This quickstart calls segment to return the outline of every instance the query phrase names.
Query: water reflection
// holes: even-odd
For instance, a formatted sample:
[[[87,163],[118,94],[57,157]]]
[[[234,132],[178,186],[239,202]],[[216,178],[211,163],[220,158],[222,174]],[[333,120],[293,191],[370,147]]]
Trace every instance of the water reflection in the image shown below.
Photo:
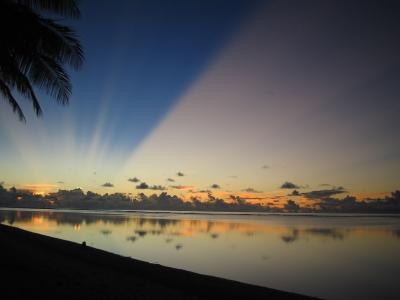
[[[219,235],[217,233],[213,233],[210,235],[212,239],[214,239],[218,238]]]
[[[399,238],[400,238],[400,230],[398,229],[392,231],[393,235]]]
[[[198,220],[194,219],[177,219],[153,216],[149,217],[144,214],[134,215],[125,214],[83,213],[79,212],[47,211],[11,210],[2,210],[0,213],[0,222],[12,225],[23,225],[29,227],[43,227],[65,225],[69,225],[76,231],[80,231],[81,226],[87,226],[94,225],[98,227],[110,225],[121,225],[134,227],[134,234],[139,237],[144,237],[148,234],[153,235],[190,236],[202,233],[208,233],[212,239],[216,239],[222,234],[230,232],[241,233],[247,237],[252,237],[257,234],[281,233],[281,240],[286,243],[291,243],[306,238],[311,238],[317,236],[328,238],[335,240],[343,240],[350,234],[359,232],[365,229],[351,224],[347,227],[341,226],[337,228],[327,227],[309,227],[302,224],[296,224],[296,226],[289,224],[261,224],[250,222],[235,222],[235,220],[223,220],[219,221],[203,219]],[[380,228],[379,226],[373,229],[383,234],[390,234],[400,237],[400,229]],[[104,228],[99,231],[103,235],[108,235],[112,233],[111,229]],[[171,241],[168,238],[167,243]]]
[[[295,229],[293,229],[290,235],[282,235],[281,239],[286,243],[291,243],[297,240],[299,235],[299,230]]]
[[[137,238],[136,236],[128,236],[126,239],[126,240],[131,242],[135,242]]]
[[[286,234],[281,236],[282,241],[286,243],[291,243],[297,241],[303,237],[307,238],[311,235],[315,235],[333,239],[334,240],[343,240],[345,237],[345,233],[350,229],[340,230],[339,230],[331,228],[308,228],[310,229],[305,229],[301,230],[297,229],[293,229],[291,233],[290,234]]]
[[[126,256],[202,273],[331,299],[380,298],[390,299],[392,294],[385,294],[382,290],[393,290],[400,292],[396,279],[400,276],[400,222],[398,217],[351,217],[347,216],[327,218],[308,216],[203,215],[164,213],[120,213],[38,210],[0,210],[0,222],[44,234],[81,243],[85,240],[89,245]],[[375,283],[362,289],[354,289],[353,286],[365,286],[366,281]]]

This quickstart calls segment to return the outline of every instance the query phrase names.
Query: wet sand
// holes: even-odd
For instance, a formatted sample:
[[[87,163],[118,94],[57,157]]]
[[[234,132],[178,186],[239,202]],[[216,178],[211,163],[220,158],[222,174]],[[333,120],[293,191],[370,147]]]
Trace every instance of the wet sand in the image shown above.
[[[16,228],[0,224],[0,269],[2,273],[1,286],[1,298],[10,299],[112,299],[222,299],[312,299],[305,296],[237,282],[148,263],[79,244],[26,231]]]

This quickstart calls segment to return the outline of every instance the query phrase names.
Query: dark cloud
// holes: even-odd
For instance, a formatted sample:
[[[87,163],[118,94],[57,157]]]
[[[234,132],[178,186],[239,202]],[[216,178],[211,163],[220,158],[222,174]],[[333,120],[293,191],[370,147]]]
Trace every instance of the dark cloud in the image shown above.
[[[213,183],[210,187],[214,189],[220,189],[220,185],[214,183],[214,185]]]
[[[211,193],[211,190],[199,190],[197,191],[193,190],[190,192],[195,193]]]
[[[143,182],[136,186],[136,189],[141,189],[158,190],[166,190],[167,188],[163,186],[159,185],[153,185],[151,186],[147,184],[144,182]]]
[[[325,183],[324,183],[318,185],[324,187],[329,187],[333,185]]]
[[[284,205],[284,209],[290,212],[297,212],[300,208],[300,207],[296,202],[292,200],[288,200],[286,204]]]
[[[263,165],[261,168],[265,170],[270,168],[271,167],[267,165]]]
[[[241,191],[252,193],[262,193],[262,191],[259,191],[249,187],[249,188],[244,189]]]
[[[248,211],[281,212],[289,211],[309,213],[314,212],[345,213],[400,213],[400,191],[395,191],[388,195],[378,198],[357,199],[349,195],[340,199],[331,196],[346,192],[342,186],[331,189],[300,193],[300,196],[317,201],[310,201],[301,207],[294,200],[288,201],[281,199],[286,196],[277,196],[270,198],[242,198],[238,195],[231,195],[229,200],[216,197],[208,193],[208,199],[191,197],[189,201],[176,195],[170,195],[164,191],[147,196],[143,193],[139,193],[134,197],[121,193],[106,194],[102,195],[90,191],[86,192],[78,188],[70,190],[62,190],[43,196],[36,195],[29,191],[13,188],[5,189],[0,186],[0,206],[15,207],[31,207],[33,202],[36,208],[47,208],[53,199],[65,199],[57,202],[57,208],[104,209],[156,210],[207,211]],[[249,199],[259,199],[264,203],[250,203]],[[23,198],[14,197],[17,192],[23,194]],[[320,234],[329,233],[314,230],[313,234]],[[284,208],[278,207],[278,203],[285,204]],[[144,188],[150,188],[147,184]],[[201,192],[209,192],[202,190]]]
[[[136,183],[141,181],[136,177],[132,177],[134,178],[129,178],[128,181]]]
[[[175,182],[175,180],[171,178],[167,178],[167,181],[171,182]]]
[[[60,184],[64,184],[66,182],[62,181],[58,181],[55,183]],[[1,183],[0,182],[0,184],[1,184]]]
[[[103,184],[100,186],[105,187],[110,187],[110,188],[115,186],[111,183],[109,182],[107,182]]]
[[[243,200],[262,200],[267,198],[264,197],[244,197],[232,195],[230,195],[230,199],[239,199],[239,198]]]
[[[152,185],[154,186],[150,186],[149,189],[154,190],[166,190],[167,188],[163,186],[159,185]]]
[[[332,197],[332,196],[348,192],[342,187],[333,187],[332,189],[318,190],[302,193],[302,194],[305,198],[312,199],[324,199]]]
[[[178,172],[177,175],[178,176],[182,177],[185,176],[184,173],[180,172]]]
[[[280,188],[283,189],[296,189],[300,188],[299,186],[291,182],[286,181],[286,182],[282,184]]]
[[[193,186],[176,185],[175,185],[171,185],[173,186],[169,186],[175,189],[182,190],[193,188]]]
[[[239,177],[235,175],[231,175],[231,176],[228,177],[230,178],[237,178]]]
[[[293,190],[291,194],[288,195],[290,196],[300,196],[300,192],[296,190]]]
[[[149,185],[144,182],[140,183],[140,184],[136,186],[136,189],[148,189],[149,187]]]

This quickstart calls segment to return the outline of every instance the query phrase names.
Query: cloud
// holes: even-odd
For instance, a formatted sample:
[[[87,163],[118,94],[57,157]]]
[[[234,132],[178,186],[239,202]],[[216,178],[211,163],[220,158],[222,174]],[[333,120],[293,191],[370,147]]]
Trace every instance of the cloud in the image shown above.
[[[179,173],[178,171],[177,176],[181,177],[185,176],[184,173],[180,172]]]
[[[194,193],[211,193],[211,190],[207,190],[209,189],[205,190],[197,190],[199,191],[192,190],[189,192]]]
[[[167,181],[171,182],[175,182],[175,180],[171,178],[167,178]]]
[[[140,183],[140,184],[136,186],[136,189],[148,189],[149,187],[149,185],[144,182]]]
[[[159,185],[152,185],[154,186],[150,186],[149,189],[154,190],[166,190],[167,188],[163,186]]]
[[[151,185],[153,186],[146,184],[148,183],[143,182],[136,186],[136,189],[141,189],[158,190],[167,190],[167,188],[163,186],[159,185]]]
[[[141,181],[136,177],[132,177],[134,178],[129,178],[128,181],[136,183]]]
[[[293,190],[291,194],[288,195],[290,196],[300,196],[300,192],[296,190]]]
[[[298,211],[300,207],[296,202],[292,200],[288,200],[286,204],[284,204],[285,211],[286,210],[292,212],[294,212]]]
[[[334,195],[345,193],[348,192],[342,187],[333,187],[332,189],[318,190],[302,193],[302,194],[305,198],[312,199],[324,199],[332,197]]]
[[[169,186],[175,189],[182,190],[191,189],[195,186],[191,186],[177,185],[171,185],[173,186]]]
[[[267,198],[265,197],[245,197],[238,195],[230,195],[229,198],[233,200],[236,200],[237,201],[241,199],[242,200],[262,200]]]
[[[299,186],[291,182],[286,181],[286,182],[282,184],[280,188],[283,189],[296,189],[300,188]]]
[[[259,191],[249,187],[249,188],[244,189],[241,191],[252,193],[262,193],[262,191]]]
[[[318,185],[324,187],[329,187],[333,185],[325,183],[324,183]]]
[[[269,169],[271,167],[267,165],[264,165],[260,168],[267,170],[265,169]]]
[[[55,183],[60,184],[64,184],[66,182],[62,181],[58,181]],[[1,184],[1,183],[0,182],[0,184]]]
[[[220,186],[219,185],[214,183],[214,185],[213,183],[210,187],[214,189],[220,189]]]
[[[231,175],[231,176],[228,177],[230,178],[237,178],[239,177],[235,175]]]
[[[100,186],[105,187],[110,187],[110,188],[115,186],[111,183],[109,182],[107,182],[103,184]]]

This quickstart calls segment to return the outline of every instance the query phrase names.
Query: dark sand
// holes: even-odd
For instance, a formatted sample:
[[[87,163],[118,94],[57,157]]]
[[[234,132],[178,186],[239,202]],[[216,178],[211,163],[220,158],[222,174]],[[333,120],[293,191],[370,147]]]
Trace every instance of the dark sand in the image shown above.
[[[2,274],[0,295],[1,299],[209,299],[213,298],[238,299],[311,299],[304,296],[199,274],[144,262],[110,253],[87,246],[25,231],[20,229],[0,224],[0,269]]]

